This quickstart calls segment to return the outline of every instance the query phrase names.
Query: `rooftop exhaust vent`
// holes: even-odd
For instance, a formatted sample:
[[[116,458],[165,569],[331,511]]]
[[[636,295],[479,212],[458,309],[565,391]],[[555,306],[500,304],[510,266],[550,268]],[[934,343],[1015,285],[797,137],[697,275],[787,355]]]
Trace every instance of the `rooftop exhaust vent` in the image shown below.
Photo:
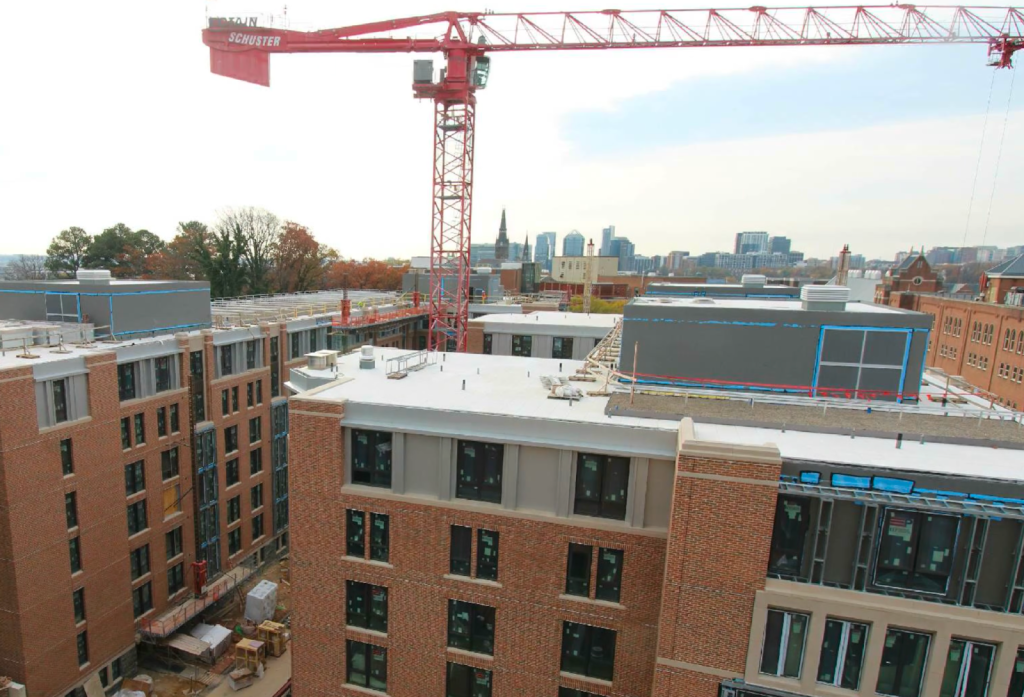
[[[373,350],[373,346],[369,345],[361,347],[359,365],[360,369],[373,369],[375,366],[375,360]]]
[[[330,350],[322,350],[306,354],[308,360],[307,367],[312,370],[333,370],[337,365],[338,351]]]
[[[103,285],[109,285],[112,279],[110,271],[105,269],[78,269],[76,273],[76,277],[80,284]]]
[[[801,297],[803,309],[815,311],[844,311],[851,292],[847,286],[827,285],[806,285],[801,288]]]
[[[741,285],[744,287],[764,287],[767,283],[767,278],[765,275],[755,274],[744,274],[741,278]]]

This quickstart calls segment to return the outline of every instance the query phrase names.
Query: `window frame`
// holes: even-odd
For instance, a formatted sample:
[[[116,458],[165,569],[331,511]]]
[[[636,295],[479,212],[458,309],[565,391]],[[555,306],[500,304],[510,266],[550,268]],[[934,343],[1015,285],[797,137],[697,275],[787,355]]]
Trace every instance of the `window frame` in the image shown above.
[[[617,637],[617,631],[609,628],[578,622],[563,620],[560,669],[563,672],[611,682],[614,680]],[[569,654],[572,649],[572,627],[580,628],[580,647],[579,653],[584,664],[583,672],[573,669],[573,665],[566,666],[566,661],[573,658]],[[610,658],[594,666],[594,644],[599,632],[602,637],[610,637]],[[607,673],[597,668],[608,664],[612,670]]]
[[[238,457],[229,458],[225,463],[226,488],[236,485],[240,482],[240,476],[239,461]]]
[[[148,581],[132,589],[133,613],[135,620],[153,610],[152,581]]]
[[[552,359],[572,360],[574,347],[574,337],[552,337]],[[558,348],[556,351],[556,344]]]
[[[764,630],[762,636],[761,651],[758,663],[758,674],[786,679],[801,680],[807,649],[807,635],[810,624],[810,614],[781,608],[768,608],[765,617]],[[766,653],[769,646],[770,621],[773,614],[782,615],[782,621],[779,636],[778,653],[775,663],[775,672],[769,672],[765,670]],[[791,644],[794,634],[800,634],[800,654],[795,676],[786,674],[787,669],[787,660],[790,656]],[[794,618],[801,618],[800,629],[794,633]]]
[[[913,510],[896,507],[884,507],[879,514],[879,528],[873,551],[872,575],[871,580],[873,586],[907,593],[941,597],[947,595],[954,574],[962,517],[923,510]],[[954,520],[955,524],[945,576],[945,582],[941,591],[934,591],[910,586],[909,581],[920,576],[927,578],[942,575],[937,573],[926,573],[919,569],[920,559],[923,555],[922,548],[922,539],[925,528],[926,518],[942,518]],[[908,585],[903,586],[888,582],[879,582],[880,571],[901,572],[900,567],[885,563],[882,557],[882,547],[886,540],[885,530],[890,527],[890,514],[897,514],[914,519],[909,545],[913,547],[913,556],[908,562],[910,569],[908,573]]]
[[[151,568],[149,550],[149,544],[147,543],[129,551],[130,567],[130,575],[132,582],[136,581],[150,573]]]
[[[448,647],[479,654],[493,656],[496,631],[496,608],[463,600],[449,599],[448,608],[447,643]],[[458,617],[462,613],[468,613],[463,632],[455,630],[463,623]]]
[[[66,438],[61,440],[59,445],[63,477],[69,476],[74,474],[74,463],[73,444],[71,438]]]
[[[138,398],[138,386],[136,366],[135,361],[117,364],[117,378],[119,401],[122,402],[132,400]]]
[[[511,347],[510,352],[512,356],[523,357],[528,357],[532,356],[532,335],[511,335]]]
[[[918,678],[915,697],[920,697],[925,676],[927,672],[929,655],[933,636],[928,633],[891,626],[886,628],[885,640],[879,666],[878,675],[876,680],[875,693],[889,697],[900,697],[890,692],[883,692],[881,682],[883,678],[882,670],[884,670],[886,653],[891,647],[888,641],[889,637],[894,634],[921,637],[925,639],[924,656]],[[898,688],[904,669],[903,664],[896,668],[893,685]],[[902,644],[899,649],[902,658]]]
[[[77,510],[77,498],[75,490],[70,492],[65,492],[65,511],[66,515],[67,529],[71,530],[79,526]]]
[[[387,689],[387,647],[380,646],[347,638],[346,643],[346,684],[354,685],[379,692],[386,693]],[[353,656],[362,652],[365,672],[363,682],[353,681]],[[379,685],[373,686],[374,667],[375,662],[383,665],[384,680],[378,679]]]
[[[81,587],[73,590],[73,607],[75,624],[78,625],[86,621],[86,610],[84,596],[84,588]]]
[[[166,437],[168,432],[167,429],[167,422],[166,407],[158,407],[156,411],[156,418],[158,434],[158,438]]]
[[[366,512],[355,509],[346,509],[345,535],[346,543],[345,556],[365,559],[366,555]],[[359,530],[359,536],[354,535],[356,526]]]
[[[127,512],[129,537],[149,529],[148,521],[147,500],[144,498],[136,502],[132,503],[127,506]],[[140,518],[143,526],[138,527]]]
[[[477,531],[476,579],[498,582],[499,578],[500,548],[500,531],[480,528]],[[494,560],[486,560],[485,547],[493,550]],[[488,534],[492,536],[493,546],[485,545],[485,538]]]
[[[68,539],[70,564],[72,575],[81,572],[83,568],[80,536],[77,535]]]
[[[388,563],[390,554],[390,516],[386,514],[374,512],[370,512],[370,531],[369,558],[374,561]]]
[[[618,604],[621,600],[622,578],[624,563],[624,550],[612,548],[598,547],[598,553],[596,575],[594,586],[595,590],[595,599]],[[618,560],[614,570],[614,582],[609,578],[605,578],[607,575],[606,554],[617,555]],[[606,587],[605,592],[602,596],[602,586]],[[606,572],[602,574],[602,566],[605,566]],[[608,583],[613,583],[609,590]]]
[[[353,484],[388,488],[392,487],[394,433],[389,431],[380,431],[365,429],[351,429],[352,454],[350,459],[351,465],[351,480]],[[360,437],[366,435],[366,446],[359,444]],[[382,458],[386,458],[386,468],[383,463]],[[381,446],[387,445],[386,450],[381,450]],[[364,454],[366,459],[362,461]]]
[[[388,628],[388,587],[352,580],[346,580],[346,625],[387,634]],[[383,612],[378,611],[383,607]]]
[[[166,561],[175,558],[183,553],[183,529],[180,525],[175,528],[166,532],[164,536],[165,544],[165,551]]]
[[[145,460],[139,460],[124,466],[125,478],[125,485],[126,497],[131,497],[146,491],[145,471]]]
[[[579,515],[614,520],[626,521],[629,497],[629,481],[632,467],[631,458],[597,453],[577,452],[573,499],[573,515]],[[608,468],[613,465],[623,465],[625,470],[623,497],[622,503],[604,501],[609,493],[606,489],[607,480],[614,481],[614,477],[608,477]],[[583,477],[586,458],[596,458],[598,462],[598,492],[595,500],[588,496],[581,496],[581,491],[584,487]],[[585,505],[581,511],[581,503]],[[594,512],[587,512],[588,508]]]
[[[473,565],[472,547],[473,533],[473,527],[453,524],[450,527],[450,557],[449,574],[457,576],[471,577]],[[465,535],[465,540],[456,539],[457,534],[460,536]],[[461,573],[463,563],[465,567],[465,573]],[[463,547],[465,547],[465,554],[463,559]],[[458,544],[458,555],[456,552]]]
[[[180,468],[179,449],[177,445],[161,452],[161,473],[162,481],[166,482],[180,475]]]
[[[823,633],[819,656],[818,672],[815,679],[817,684],[827,685],[856,692],[860,690],[864,671],[864,665],[872,626],[866,622],[860,622],[834,617],[827,616],[825,629]],[[839,643],[835,650],[836,662],[831,668],[832,677],[830,681],[823,677],[822,670],[826,667],[824,661],[829,628],[830,624],[840,626]],[[860,644],[861,651],[856,669],[856,679],[853,685],[845,684],[850,658],[850,637],[856,629],[862,632]]]
[[[804,570],[808,540],[807,536],[810,529],[811,510],[811,498],[785,495],[778,495],[772,529],[772,537],[770,542],[768,572],[783,578],[796,579],[804,578]],[[792,504],[798,507],[801,513],[800,527],[801,545],[799,550],[781,546],[783,541],[779,535],[786,521],[783,517],[785,513],[787,504]],[[787,554],[797,554],[796,573],[788,568],[780,568],[780,563],[787,558]]]
[[[78,664],[80,668],[89,664],[87,630],[83,630],[76,635],[76,646]]]
[[[185,588],[184,569],[184,562],[179,562],[167,569],[167,574],[168,596],[171,597],[180,591]]]
[[[459,663],[448,661],[446,666],[445,689],[445,697],[491,697],[493,690],[493,672],[487,669],[479,668]],[[482,689],[479,680],[480,674],[485,674],[486,682]],[[453,692],[453,682],[464,683],[456,686],[459,691]]]
[[[504,459],[505,445],[502,443],[457,439],[455,498],[501,505],[502,500]],[[480,455],[466,456],[468,447],[480,448]],[[497,483],[487,481],[494,473],[495,459],[497,463]],[[471,456],[472,467],[468,461]]]

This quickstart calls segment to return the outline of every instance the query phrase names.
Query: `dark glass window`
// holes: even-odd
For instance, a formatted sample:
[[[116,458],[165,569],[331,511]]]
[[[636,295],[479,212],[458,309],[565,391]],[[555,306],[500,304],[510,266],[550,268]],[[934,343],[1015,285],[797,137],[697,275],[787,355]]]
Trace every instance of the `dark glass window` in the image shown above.
[[[558,697],[601,697],[593,693],[566,687],[559,687]]]
[[[454,575],[470,576],[471,570],[472,529],[465,526],[451,525],[450,573]]]
[[[890,509],[886,509],[884,521],[879,536],[875,578],[875,585],[940,594],[945,594],[952,568],[959,522],[958,517]]]
[[[577,462],[576,485],[574,514],[625,520],[629,472],[629,458],[580,453]]]
[[[477,561],[476,574],[477,578],[494,581],[498,581],[499,537],[499,532],[481,529],[478,532]]]
[[[229,452],[238,451],[238,426],[237,425],[225,428],[225,451]]]
[[[493,334],[483,334],[483,353],[488,355],[492,354],[493,339]]]
[[[102,687],[104,688],[108,687],[109,683],[109,672],[106,666],[99,671],[99,675]]]
[[[566,579],[566,594],[584,597],[589,597],[592,547],[588,545],[569,543]]]
[[[144,413],[139,413],[134,415],[133,419],[134,421],[134,430],[135,444],[140,445],[146,442],[145,438]]]
[[[130,556],[131,578],[133,581],[138,579],[148,573],[150,568],[149,563],[149,547],[148,544],[131,551],[129,555]]]
[[[176,446],[161,453],[161,461],[162,479],[165,481],[179,475],[179,470],[178,447]]]
[[[448,646],[478,653],[493,655],[495,623],[495,609],[490,607],[457,600],[449,600],[448,641]]]
[[[889,629],[886,635],[876,689],[877,693],[894,697],[920,697],[922,681],[930,643],[930,636],[898,629]]]
[[[261,440],[261,417],[254,417],[249,420],[249,443],[251,444]]]
[[[257,405],[261,404],[263,403],[262,386],[262,380],[257,380],[255,383],[255,400]]]
[[[228,416],[231,412],[230,413],[229,389],[223,389],[221,393],[222,409],[222,416]]]
[[[363,558],[365,557],[365,512],[348,509],[346,516],[346,555]]]
[[[270,349],[271,371],[270,377],[271,389],[271,396],[275,397],[279,396],[280,389],[279,384],[279,352],[278,348],[279,340],[277,336],[270,339]]]
[[[392,434],[388,432],[357,430],[353,429],[352,434],[353,455],[352,466],[352,483],[365,484],[374,486],[391,487]]]
[[[126,363],[117,365],[117,371],[119,395],[120,401],[135,399],[137,395],[135,375],[135,363]]]
[[[841,620],[827,619],[822,644],[817,680],[818,682],[855,691],[859,690],[868,633],[868,625]]]
[[[233,458],[228,460],[225,465],[227,486],[231,486],[240,482],[239,465],[238,458]]]
[[[137,618],[152,609],[152,595],[151,582],[147,582],[132,591],[134,616]]]
[[[65,494],[65,503],[67,524],[68,530],[78,526],[76,499],[76,492],[70,492]]]
[[[780,610],[768,609],[760,667],[760,672],[769,675],[792,678],[799,678],[801,673],[805,641],[809,620],[807,615]]]
[[[446,697],[491,697],[492,675],[491,671],[449,662],[447,666],[446,687]]]
[[[229,525],[240,519],[241,515],[240,500],[240,496],[235,496],[227,501],[227,519]]]
[[[347,682],[356,685],[383,692],[387,690],[387,648],[356,641],[347,640]]]
[[[80,537],[74,537],[69,540],[70,565],[72,573],[76,573],[82,570],[82,566],[80,548]]]
[[[778,496],[769,559],[769,573],[795,577],[802,575],[805,542],[809,525],[809,499],[786,496]]]
[[[252,370],[256,368],[257,342],[256,340],[251,340],[246,342],[246,370]]]
[[[222,376],[231,375],[233,371],[233,366],[232,345],[220,346],[220,356],[221,374]]]
[[[228,535],[229,551],[229,556],[236,554],[241,550],[241,528],[236,528],[233,530],[229,531]]]
[[[166,407],[159,407],[156,412],[156,416],[158,432],[158,437],[163,437],[167,435]]]
[[[74,471],[72,443],[71,439],[64,439],[60,441],[60,450],[63,476],[71,475]]]
[[[389,516],[385,514],[375,513],[371,513],[370,548],[370,559],[383,562],[389,562]]]
[[[457,480],[456,497],[461,498],[501,504],[501,486],[504,448],[502,444],[458,440],[457,458]]]
[[[262,494],[263,488],[263,484],[257,484],[250,489],[251,503],[251,510],[259,509],[263,504],[263,498]]]
[[[309,351],[314,352],[319,349],[318,338],[318,330],[314,329],[309,331]]]
[[[247,383],[246,389],[247,405],[250,408],[254,406],[254,384],[250,382],[251,383]]]
[[[122,449],[126,450],[131,448],[131,422],[130,417],[123,417],[120,422],[121,424],[121,441]]]
[[[53,380],[51,388],[54,408],[55,423],[62,423],[68,421],[68,413],[66,389],[66,379]]]
[[[176,593],[184,587],[183,563],[179,563],[168,569],[167,573],[168,587],[168,595],[170,596]]]
[[[347,614],[347,624],[353,626],[386,633],[388,622],[388,590],[384,587],[353,581],[347,581],[346,586]]]
[[[561,671],[609,681],[613,680],[616,638],[616,634],[613,630],[565,621],[563,627]]]
[[[250,451],[250,475],[255,475],[262,471],[263,467],[262,448],[256,448]]]
[[[142,500],[127,507],[128,528],[130,536],[144,530],[148,527],[146,505],[146,501]]]
[[[552,341],[552,358],[563,359],[572,359],[573,351],[573,338],[554,337]]]
[[[122,672],[121,661],[120,656],[112,661],[111,665],[111,669],[112,679],[116,681],[122,677]]]
[[[239,386],[235,386],[231,388],[231,406],[232,412],[239,412]]]
[[[512,335],[512,344],[511,355],[516,356],[524,356],[528,357],[532,355],[532,336],[526,335]]]
[[[176,433],[180,432],[179,410],[177,404],[173,404],[169,406],[170,420],[170,429],[171,433]]]
[[[263,517],[262,513],[253,517],[252,522],[252,539],[255,541],[264,535]]]
[[[205,420],[204,379],[203,350],[190,352],[190,371],[192,379],[193,401],[193,413],[195,421],[198,422]]]
[[[155,358],[154,362],[156,385],[156,392],[160,392],[172,389],[171,378],[171,370],[170,357],[165,356]]]
[[[940,689],[940,697],[987,697],[989,682],[996,648],[992,645],[953,638],[950,642],[943,679]]]
[[[89,662],[88,653],[87,631],[82,631],[77,636],[76,642],[77,644],[77,650],[78,662],[80,666],[87,664]]]
[[[144,461],[141,460],[125,466],[126,495],[130,496],[145,490]]]
[[[1007,697],[1024,697],[1024,648],[1018,650],[1011,677],[1010,686]]]
[[[623,550],[600,548],[598,552],[598,558],[596,592],[595,599],[611,602],[619,602],[621,591],[621,580],[623,561]]]
[[[179,527],[166,533],[165,532],[166,559],[172,559],[183,552],[182,529],[183,528]]]
[[[73,592],[73,598],[74,616],[76,624],[82,622],[86,619],[84,600],[84,589],[79,588]]]
[[[293,360],[301,356],[300,339],[300,333],[295,331],[290,337],[291,353],[289,358]]]

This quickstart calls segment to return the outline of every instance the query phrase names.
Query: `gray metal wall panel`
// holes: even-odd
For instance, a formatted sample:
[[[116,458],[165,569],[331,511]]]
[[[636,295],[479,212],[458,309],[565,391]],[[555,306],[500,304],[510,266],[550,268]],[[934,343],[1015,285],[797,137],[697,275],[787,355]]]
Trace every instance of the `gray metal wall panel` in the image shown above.
[[[170,329],[200,325],[209,325],[211,321],[211,311],[209,290],[201,291],[127,295],[113,295],[114,325],[114,332],[118,334]]]
[[[560,451],[555,449],[521,446],[519,452],[517,498],[517,509],[536,511],[558,515],[558,488]]]
[[[45,296],[41,294],[25,293],[0,293],[0,316],[4,319],[37,320],[42,321],[46,319],[45,306]]]
[[[534,335],[532,341],[532,357],[551,358],[552,356],[553,338],[550,336]]]
[[[496,355],[507,356],[511,355],[512,343],[512,336],[509,334],[492,334],[492,355]]]

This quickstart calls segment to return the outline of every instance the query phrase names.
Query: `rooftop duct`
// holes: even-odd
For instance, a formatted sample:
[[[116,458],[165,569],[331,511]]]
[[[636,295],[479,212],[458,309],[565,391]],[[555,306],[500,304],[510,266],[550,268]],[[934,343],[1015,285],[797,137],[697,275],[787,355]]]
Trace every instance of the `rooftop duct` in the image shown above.
[[[109,285],[112,279],[110,270],[105,269],[78,269],[76,273],[76,278],[80,284],[99,285]]]
[[[847,286],[826,285],[806,285],[801,288],[800,295],[803,309],[813,311],[844,311],[851,292]]]
[[[765,275],[755,274],[744,274],[741,278],[741,285],[745,287],[764,287],[767,282],[767,278]]]
[[[360,354],[359,365],[360,369],[373,369],[375,366],[375,360],[372,345],[366,345],[360,348]]]

